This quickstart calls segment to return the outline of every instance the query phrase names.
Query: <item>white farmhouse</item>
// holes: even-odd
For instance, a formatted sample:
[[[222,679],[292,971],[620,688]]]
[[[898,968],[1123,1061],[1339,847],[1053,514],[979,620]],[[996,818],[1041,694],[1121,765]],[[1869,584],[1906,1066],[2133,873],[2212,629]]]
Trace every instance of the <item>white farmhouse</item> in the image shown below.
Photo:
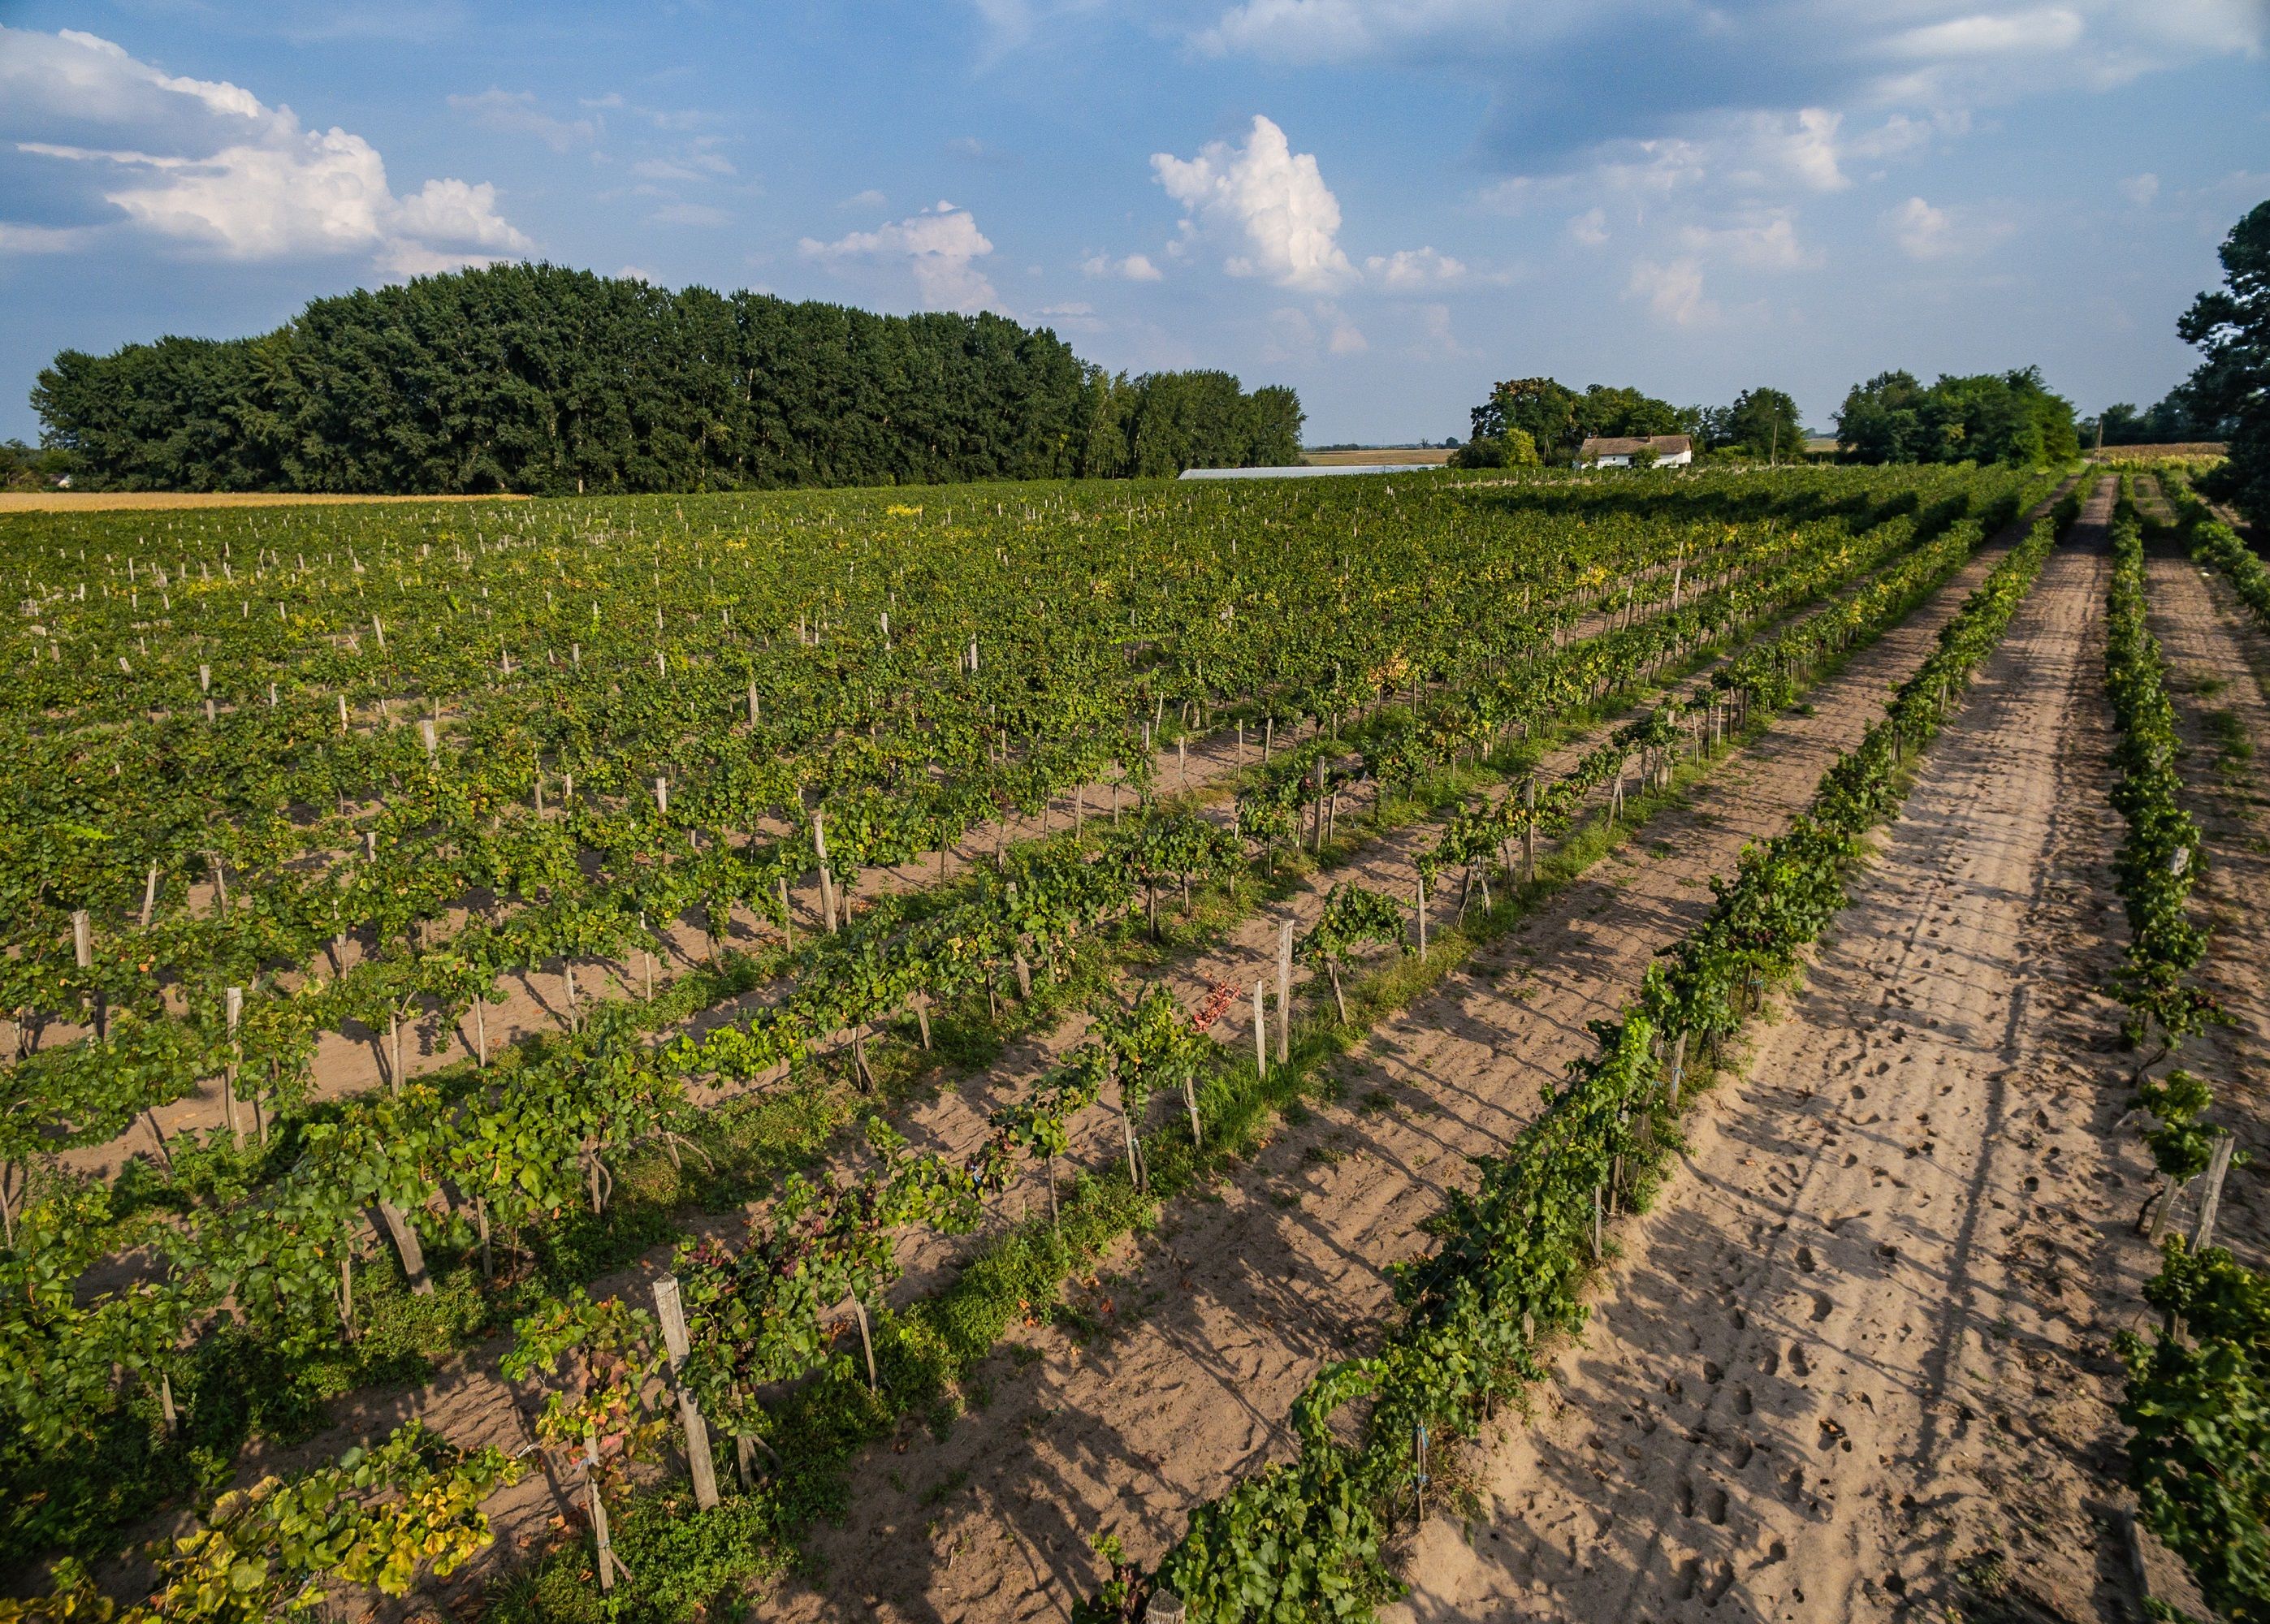
[[[1690,436],[1682,434],[1636,437],[1592,437],[1583,441],[1577,458],[1578,466],[1629,467],[1643,449],[1653,449],[1655,466],[1688,465],[1694,458]]]

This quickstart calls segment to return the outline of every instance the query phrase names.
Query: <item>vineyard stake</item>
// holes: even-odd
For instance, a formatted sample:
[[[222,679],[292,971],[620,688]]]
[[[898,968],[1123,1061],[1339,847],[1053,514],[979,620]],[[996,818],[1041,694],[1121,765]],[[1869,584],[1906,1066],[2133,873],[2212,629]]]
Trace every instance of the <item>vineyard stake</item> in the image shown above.
[[[242,1010],[243,990],[241,987],[232,986],[226,990],[226,1021],[233,1057],[225,1069],[223,1105],[226,1124],[239,1152],[244,1147],[244,1135],[236,1099],[235,1089],[241,1050],[238,1035]]]
[[[667,1273],[656,1280],[652,1292],[664,1342],[671,1380],[676,1394],[697,1506],[703,1510],[712,1509],[719,1502],[714,1463],[706,1422],[694,1393],[682,1383],[682,1372],[690,1347],[679,1279]]]
[[[613,1554],[608,1521],[598,1480],[599,1463],[596,1433],[585,1434],[585,1454],[587,1504],[594,1531],[598,1580],[603,1594],[612,1592],[618,1562]],[[628,1578],[628,1569],[623,1568],[623,1576]]]
[[[828,864],[822,813],[816,809],[812,815],[812,834],[821,894],[821,910],[827,931],[834,934],[837,929],[834,887]]]
[[[2232,1135],[2226,1132],[2216,1140],[2205,1177],[2198,1215],[2190,1249],[2194,1255],[2211,1244],[2218,1213],[2224,1180],[2232,1161],[2236,1142]]]
[[[145,894],[140,918],[140,929],[148,930],[156,901],[159,872],[159,865],[153,862],[149,866],[145,880]]]
[[[1288,918],[1280,924],[1278,955],[1279,1027],[1276,1059],[1280,1065],[1289,1063],[1289,1040],[1292,1005],[1292,970],[1294,939],[1294,925]]]
[[[878,1390],[879,1387],[868,1316],[864,1304],[855,1292],[850,1299],[861,1337],[871,1390]]]
[[[1524,808],[1526,814],[1524,833],[1524,886],[1534,885],[1536,876],[1536,780],[1533,773],[1527,781],[1524,790]]]

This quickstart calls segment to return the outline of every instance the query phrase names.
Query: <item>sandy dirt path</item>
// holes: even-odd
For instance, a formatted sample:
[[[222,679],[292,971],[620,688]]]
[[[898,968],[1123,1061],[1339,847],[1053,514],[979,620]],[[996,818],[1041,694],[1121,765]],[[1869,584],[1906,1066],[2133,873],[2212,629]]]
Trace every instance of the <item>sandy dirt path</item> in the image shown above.
[[[2263,792],[2262,768],[2270,759],[2270,701],[2266,701],[2265,678],[2270,678],[2270,645],[2242,604],[2214,577],[2172,551],[2148,559],[2148,624],[2162,645],[2185,752],[2178,761],[2186,808],[2200,826],[2209,859],[2193,893],[2193,914],[2214,931],[2201,980],[2221,1000],[2230,1024],[2212,1028],[2188,1046],[2192,1069],[2212,1083],[2218,1100],[2214,1119],[2230,1126],[2253,1161],[2231,1168],[2226,1184],[2217,1235],[2258,1268],[2270,1257],[2270,1206],[2265,1197],[2270,1141],[2270,796]],[[2187,1222],[2193,1205],[2187,1198],[2177,1205],[2177,1220]]]
[[[1084,1340],[1051,1327],[986,1363],[975,1384],[990,1403],[938,1442],[912,1427],[854,1470],[847,1524],[814,1537],[825,1576],[760,1607],[767,1619],[1059,1620],[1101,1569],[1087,1542],[1092,1532],[1118,1533],[1138,1560],[1149,1560],[1182,1531],[1187,1509],[1264,1460],[1290,1453],[1289,1404],[1319,1363],[1359,1349],[1391,1302],[1383,1268],[1424,1248],[1418,1224],[1439,1207],[1445,1184],[1467,1178],[1465,1155],[1499,1150],[1536,1109],[1539,1086],[1591,1044],[1584,1022],[1612,1012],[1636,984],[1652,953],[1698,921],[1710,904],[1707,877],[1730,868],[1744,841],[1780,828],[1835,754],[1852,742],[1992,561],[1984,555],[1912,616],[1699,789],[1691,809],[1660,815],[1638,848],[1606,861],[1373,1037],[1345,1066],[1346,1101],[1298,1119],[1241,1173],[1105,1267],[1078,1300],[1100,1330]]]
[[[1763,1031],[1747,1077],[1721,1083],[1658,1211],[1630,1227],[1591,1327],[1538,1395],[1538,1422],[1507,1426],[1482,1463],[1481,1513],[1469,1524],[1438,1516],[1420,1531],[1407,1565],[1416,1590],[1390,1620],[1855,1620],[1957,1616],[2074,1620],[2132,1617],[2123,1549],[2110,1530],[2121,1465],[2111,1332],[2135,1321],[2152,1254],[2129,1227],[2151,1172],[2133,1134],[2115,1129],[2126,1101],[2114,1008],[2098,993],[2125,935],[2110,871],[2120,825],[2105,797],[2111,727],[2103,682],[2103,500],[2046,568],[1966,705],[1927,756],[1914,792],[1786,1018]],[[2004,1611],[1943,1612],[1999,1594]]]

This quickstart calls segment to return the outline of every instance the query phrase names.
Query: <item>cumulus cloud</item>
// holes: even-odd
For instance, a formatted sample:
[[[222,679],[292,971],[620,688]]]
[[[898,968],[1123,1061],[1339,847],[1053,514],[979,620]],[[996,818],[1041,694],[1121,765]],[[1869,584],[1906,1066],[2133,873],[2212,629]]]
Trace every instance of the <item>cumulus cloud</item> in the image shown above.
[[[1918,26],[1891,35],[1880,48],[1887,56],[1933,62],[2021,53],[2066,50],[2080,41],[2087,27],[2078,12],[2060,5],[2001,13],[1982,12]]]
[[[1717,307],[1704,297],[1702,268],[1694,258],[1680,258],[1664,263],[1643,258],[1633,263],[1627,290],[1629,296],[1644,300],[1655,318],[1679,326],[1704,325],[1717,319]]]
[[[1281,287],[1314,292],[1328,292],[1356,280],[1355,269],[1335,239],[1342,220],[1338,202],[1324,181],[1314,154],[1294,154],[1283,130],[1267,117],[1257,115],[1243,147],[1213,141],[1188,160],[1163,152],[1152,155],[1154,175],[1168,195],[1185,210],[1185,230],[1200,236],[1226,240],[1233,246],[1224,267],[1232,275],[1261,277]]]
[[[1146,255],[1136,254],[1116,259],[1105,255],[1090,256],[1080,262],[1083,274],[1092,278],[1109,278],[1137,282],[1154,282],[1162,279],[1163,273]]]
[[[289,107],[269,107],[241,86],[167,75],[101,38],[69,29],[55,34],[0,28],[0,123],[20,152],[82,170],[95,197],[138,230],[244,260],[359,254],[393,274],[414,274],[525,253],[531,241],[499,213],[493,186],[434,179],[405,197],[393,193],[381,154],[364,138],[338,128],[307,130]],[[64,130],[96,137],[78,143],[40,137]]]
[[[1695,252],[1757,269],[1792,270],[1816,267],[1822,262],[1820,253],[1806,248],[1797,239],[1793,218],[1785,211],[1776,211],[1764,217],[1726,226],[1688,226],[1679,233],[1683,246]]]
[[[971,311],[998,303],[998,295],[976,262],[990,255],[994,249],[968,211],[943,200],[933,207],[872,232],[854,232],[830,243],[804,238],[799,246],[805,256],[835,263],[855,261],[904,264],[909,271],[926,308]]]
[[[2010,222],[1990,219],[1973,210],[1934,207],[1920,197],[1911,197],[1883,217],[1883,225],[1903,254],[1920,262],[1944,259],[1977,252],[2010,235],[2016,228]]]
[[[1568,233],[1574,241],[1587,248],[1598,248],[1605,245],[1609,240],[1604,209],[1597,206],[1570,219],[1567,224]]]
[[[1449,306],[1437,302],[1419,307],[1421,332],[1406,348],[1406,352],[1414,359],[1425,360],[1474,359],[1482,352],[1461,343],[1455,334]]]
[[[1369,256],[1365,262],[1365,276],[1369,284],[1391,293],[1411,293],[1454,285],[1467,280],[1470,268],[1458,258],[1439,253],[1428,245],[1416,250],[1400,250],[1388,256]]]
[[[2160,181],[2155,174],[2147,172],[2121,181],[2118,184],[2123,196],[2138,207],[2148,207],[2156,198],[2160,187]]]
[[[880,209],[887,204],[886,195],[879,189],[869,188],[842,200],[837,207],[856,209]]]
[[[1369,339],[1336,303],[1319,300],[1305,309],[1295,306],[1282,307],[1271,312],[1262,359],[1273,364],[1315,361],[1321,352],[1334,356],[1358,354],[1369,349]]]

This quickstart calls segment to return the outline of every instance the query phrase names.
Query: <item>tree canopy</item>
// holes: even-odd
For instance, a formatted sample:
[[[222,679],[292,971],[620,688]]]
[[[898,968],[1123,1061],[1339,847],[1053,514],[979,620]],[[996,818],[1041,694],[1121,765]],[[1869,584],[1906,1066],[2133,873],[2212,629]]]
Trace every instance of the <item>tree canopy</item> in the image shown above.
[[[2270,201],[2259,204],[2233,226],[2218,250],[2225,275],[2222,287],[2202,293],[2178,322],[2178,333],[2205,357],[2180,392],[2195,419],[2224,429],[2229,446],[2227,461],[2201,481],[2208,493],[2236,504],[2258,523],[2270,521]]]
[[[755,293],[667,289],[546,264],[522,263],[461,271],[314,301],[282,329],[243,340],[166,337],[100,356],[66,350],[40,374],[33,396],[49,447],[70,454],[82,483],[122,489],[294,490],[332,493],[631,492],[1176,473],[1187,467],[1296,463],[1302,412],[1290,389],[1245,389],[1225,372],[1115,375],[1082,361],[1057,335],[990,314],[894,316]]]
[[[2026,464],[2071,457],[2079,450],[2072,404],[2049,390],[2037,367],[2004,373],[1960,376],[1943,374],[1927,388],[1905,370],[1883,373],[1851,389],[1836,419],[1841,452],[1850,461],[1870,463],[1977,462]]]

